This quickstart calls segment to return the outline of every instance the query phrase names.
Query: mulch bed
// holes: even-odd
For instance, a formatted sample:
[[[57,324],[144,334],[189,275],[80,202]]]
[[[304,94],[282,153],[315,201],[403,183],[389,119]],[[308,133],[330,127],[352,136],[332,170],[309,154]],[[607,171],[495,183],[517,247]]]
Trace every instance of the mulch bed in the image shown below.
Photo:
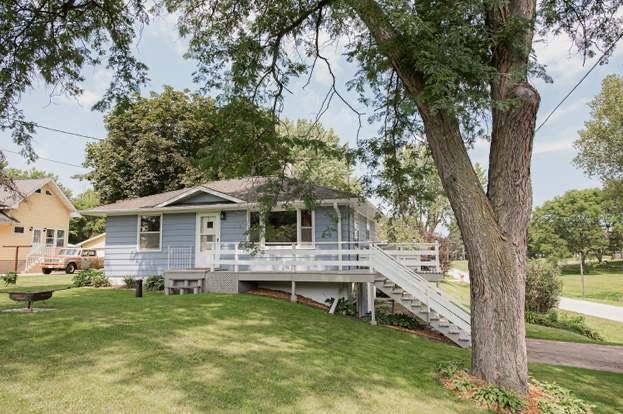
[[[282,291],[263,288],[256,288],[245,293],[260,296],[270,297],[276,299],[290,301],[290,293]],[[297,302],[314,308],[326,311],[330,310],[328,305],[322,304],[302,295],[296,295]]]
[[[389,325],[381,325],[383,326],[392,329],[419,336],[436,341],[454,345],[454,343],[444,336],[437,332],[425,327],[417,329],[409,329],[401,327]],[[260,296],[270,297],[275,299],[289,301],[290,299],[290,293],[282,291],[263,288],[258,288],[245,293]],[[297,302],[324,311],[328,311],[330,307],[324,304],[322,304],[302,295],[297,295]]]
[[[454,393],[457,398],[464,400],[471,400],[482,408],[488,409],[496,413],[509,414],[512,412],[508,409],[503,409],[499,407],[487,405],[485,402],[475,399],[474,396],[479,389],[487,387],[489,384],[478,378],[462,370],[458,370],[452,377],[446,378],[441,378],[441,382],[444,387]],[[529,382],[528,395],[525,399],[526,406],[521,412],[521,414],[541,414],[539,407],[539,400],[556,400],[553,396],[544,391],[539,385]],[[472,383],[472,389],[465,391],[459,391],[452,388],[453,380],[461,378],[466,378]]]

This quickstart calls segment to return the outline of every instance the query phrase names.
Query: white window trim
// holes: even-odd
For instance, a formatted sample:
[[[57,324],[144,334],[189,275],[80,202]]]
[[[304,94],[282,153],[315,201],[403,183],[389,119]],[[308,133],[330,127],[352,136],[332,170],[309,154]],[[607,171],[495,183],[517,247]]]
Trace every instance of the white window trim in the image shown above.
[[[137,229],[136,248],[138,252],[162,252],[162,239],[164,227],[163,214],[161,213],[159,214],[141,214],[137,215]],[[141,221],[142,216],[156,216],[160,217],[159,245],[159,249],[146,249],[140,247]],[[144,232],[147,233],[156,233],[154,232]]]
[[[302,249],[315,249],[315,210],[297,208],[297,248]],[[304,245],[302,239],[302,210],[310,210],[311,216],[311,231],[312,239],[310,245]]]
[[[310,210],[305,208],[297,208],[296,211],[297,240],[295,243],[296,249],[314,249],[316,241],[315,238],[315,228],[316,224],[315,215],[315,210],[311,208],[312,227],[311,225],[312,235],[312,241],[310,245],[302,245],[301,210]],[[266,246],[263,217],[260,215],[260,226],[262,229],[260,236],[259,245],[264,248],[277,249],[289,248],[289,246]],[[247,210],[246,215],[246,241],[249,241],[250,221],[251,212],[259,212],[256,210]],[[286,209],[281,209],[280,208],[271,210],[271,212],[276,212],[289,211]]]

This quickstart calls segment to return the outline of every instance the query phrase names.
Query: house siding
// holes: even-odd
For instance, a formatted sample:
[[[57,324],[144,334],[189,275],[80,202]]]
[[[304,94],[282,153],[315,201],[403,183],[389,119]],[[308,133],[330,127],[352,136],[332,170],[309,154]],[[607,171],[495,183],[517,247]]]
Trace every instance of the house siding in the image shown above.
[[[220,224],[221,228],[221,242],[236,242],[245,241],[247,237],[247,213],[245,209],[241,211],[227,211],[225,220],[221,220]]]
[[[162,225],[162,243],[160,251],[139,252],[137,248],[137,215],[108,217],[106,224],[106,241],[105,272],[108,277],[116,277],[128,275],[140,277],[163,273],[168,268],[168,259],[169,247],[191,247],[191,259],[194,264],[195,229],[196,219],[196,213],[186,213],[182,214],[164,214]]]
[[[168,267],[169,247],[189,247],[191,251],[191,266],[195,264],[196,222],[196,213],[163,214],[162,226],[162,243],[160,251],[149,252],[141,252],[137,250],[137,215],[107,217],[106,226],[106,241],[105,272],[108,277],[120,277],[128,275],[140,277],[163,273]],[[326,243],[338,241],[336,212],[333,207],[319,207],[315,212],[315,238],[318,248],[337,249],[337,243]],[[220,221],[221,231],[221,243],[245,241],[247,237],[247,213],[245,209],[238,211],[227,211],[225,219]],[[342,223],[342,240],[346,242],[354,240],[354,220],[358,219],[365,232],[365,217],[362,222],[361,217],[348,207],[340,206],[340,212]],[[359,238],[363,241],[364,231]],[[370,222],[371,230],[374,223]]]

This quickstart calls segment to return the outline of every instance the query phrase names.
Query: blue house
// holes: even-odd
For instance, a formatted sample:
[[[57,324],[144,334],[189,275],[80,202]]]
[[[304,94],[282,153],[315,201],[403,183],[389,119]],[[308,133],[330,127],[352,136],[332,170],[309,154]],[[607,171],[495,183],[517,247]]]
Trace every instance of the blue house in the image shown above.
[[[428,276],[440,274],[438,248],[437,244],[388,244],[377,241],[375,219],[378,212],[372,203],[345,192],[321,186],[288,179],[280,181],[270,177],[246,177],[235,179],[209,182],[203,185],[149,196],[120,201],[81,212],[85,215],[106,217],[105,274],[115,285],[127,276],[141,278],[152,275],[165,275],[166,293],[211,292],[238,293],[259,288],[289,292],[294,302],[299,294],[324,304],[330,298],[355,298],[361,315],[370,313],[373,322],[375,294],[379,289],[462,346],[469,344],[469,317],[462,308],[450,301],[428,281]],[[259,213],[264,196],[275,194],[274,203],[270,213],[263,215]],[[314,203],[304,202],[301,198],[311,199]]]

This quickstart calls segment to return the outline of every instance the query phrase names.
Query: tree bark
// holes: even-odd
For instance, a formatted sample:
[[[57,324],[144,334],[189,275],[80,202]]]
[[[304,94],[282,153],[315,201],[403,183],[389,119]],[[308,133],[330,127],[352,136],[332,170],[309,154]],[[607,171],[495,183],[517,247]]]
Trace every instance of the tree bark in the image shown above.
[[[468,258],[471,287],[472,367],[473,373],[487,382],[497,384],[523,394],[527,393],[527,357],[525,339],[524,305],[525,289],[525,257],[521,257],[525,249],[515,245],[513,237],[506,233],[500,225],[490,202],[483,190],[464,146],[457,121],[451,117],[427,112],[425,108],[421,108],[427,135],[436,164],[462,234]]]

